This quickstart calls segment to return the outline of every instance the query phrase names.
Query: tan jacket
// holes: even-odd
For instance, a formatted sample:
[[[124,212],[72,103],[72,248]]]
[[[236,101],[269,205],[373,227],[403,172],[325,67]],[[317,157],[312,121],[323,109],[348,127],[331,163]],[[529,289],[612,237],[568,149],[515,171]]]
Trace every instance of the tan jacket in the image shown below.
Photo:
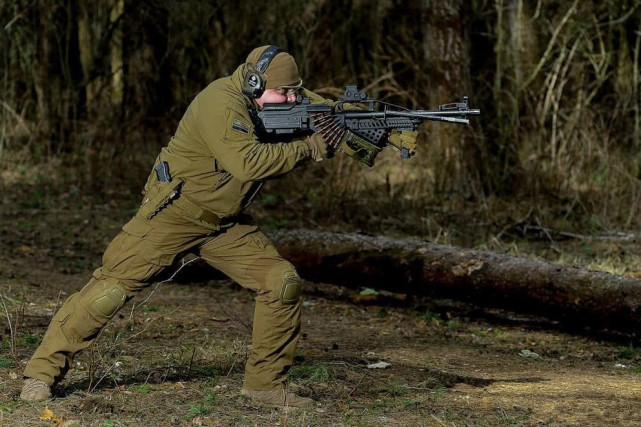
[[[156,162],[164,161],[168,162],[173,181],[184,181],[180,189],[180,197],[185,198],[204,210],[210,211],[222,219],[237,215],[250,204],[262,185],[263,180],[281,175],[290,171],[310,156],[308,145],[303,139],[281,143],[260,143],[249,113],[253,101],[242,94],[243,64],[231,76],[215,80],[196,96],[186,111],[167,147],[163,148]],[[145,187],[145,193],[150,194],[158,184],[153,169]],[[311,97],[314,103],[332,103],[309,91],[304,91],[303,95]]]

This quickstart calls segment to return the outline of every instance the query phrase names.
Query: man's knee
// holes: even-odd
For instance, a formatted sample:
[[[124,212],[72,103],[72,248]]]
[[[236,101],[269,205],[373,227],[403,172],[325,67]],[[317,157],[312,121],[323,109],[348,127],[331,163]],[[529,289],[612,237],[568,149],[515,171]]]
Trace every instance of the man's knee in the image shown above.
[[[293,265],[285,260],[272,267],[266,276],[267,278],[267,287],[280,302],[284,304],[296,304],[300,299],[302,291],[302,285],[301,280]]]
[[[293,266],[291,268],[283,271],[281,275],[281,284],[279,296],[280,301],[284,304],[294,304],[298,302],[301,296],[302,290],[302,285],[301,280]]]
[[[127,300],[128,296],[127,288],[117,279],[109,278],[98,280],[86,287],[80,292],[80,296],[82,303],[87,311],[93,316],[97,318],[111,318],[124,305]]]
[[[79,351],[88,345],[104,326],[126,302],[129,297],[127,287],[118,280],[111,278],[103,278],[98,280],[94,278],[79,292],[71,296],[56,315],[60,330],[65,336],[68,342],[74,344],[74,351]]]

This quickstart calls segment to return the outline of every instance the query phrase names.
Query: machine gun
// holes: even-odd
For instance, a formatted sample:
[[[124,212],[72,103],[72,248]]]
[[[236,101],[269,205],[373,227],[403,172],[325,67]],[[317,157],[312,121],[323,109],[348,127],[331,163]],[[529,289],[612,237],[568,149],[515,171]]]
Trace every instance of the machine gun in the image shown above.
[[[481,114],[479,109],[470,109],[468,105],[468,97],[464,96],[461,102],[440,105],[438,110],[413,110],[367,97],[366,93],[358,91],[357,85],[347,85],[344,97],[333,106],[318,104],[312,104],[310,98],[298,96],[296,103],[266,104],[258,114],[263,131],[268,135],[291,136],[319,132],[332,148],[342,151],[368,166],[372,166],[377,155],[387,145],[389,136],[392,131],[413,131],[424,121],[428,120],[464,124],[469,124],[468,116]],[[408,148],[401,148],[401,158],[409,158],[410,154]]]

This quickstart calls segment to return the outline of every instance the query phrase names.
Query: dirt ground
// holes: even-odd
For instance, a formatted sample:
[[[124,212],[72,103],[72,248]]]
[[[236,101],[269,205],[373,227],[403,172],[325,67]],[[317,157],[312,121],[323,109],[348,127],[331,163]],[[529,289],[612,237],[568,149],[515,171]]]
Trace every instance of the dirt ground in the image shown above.
[[[250,341],[253,294],[225,279],[204,277],[154,285],[120,311],[92,349],[80,355],[52,400],[41,403],[22,403],[18,398],[23,367],[40,340],[53,314],[66,297],[86,283],[105,247],[136,207],[118,202],[93,203],[71,193],[52,204],[42,195],[31,193],[20,200],[5,194],[0,210],[0,425],[328,425],[371,425],[484,426],[507,425],[600,426],[641,426],[641,353],[633,345],[565,331],[553,321],[444,301],[434,301],[389,294],[367,296],[328,284],[306,283],[302,336],[290,387],[318,402],[314,410],[286,411],[256,406],[239,394]],[[381,362],[390,364],[385,369],[370,369],[368,365]]]

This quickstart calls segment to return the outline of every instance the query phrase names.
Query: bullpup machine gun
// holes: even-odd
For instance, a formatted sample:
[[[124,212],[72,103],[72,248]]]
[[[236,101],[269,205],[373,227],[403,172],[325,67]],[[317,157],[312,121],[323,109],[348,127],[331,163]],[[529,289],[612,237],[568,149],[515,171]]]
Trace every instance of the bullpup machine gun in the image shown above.
[[[356,85],[348,85],[342,99],[333,106],[318,104],[311,104],[310,98],[298,96],[296,103],[266,104],[258,114],[264,131],[269,135],[298,135],[319,132],[331,147],[344,152],[367,166],[373,166],[375,158],[382,149],[387,145],[390,134],[393,130],[402,131],[414,131],[424,121],[428,120],[464,124],[469,124],[468,115],[480,115],[480,110],[468,108],[468,97],[464,96],[461,102],[440,105],[438,110],[413,110],[374,99],[369,99],[365,93],[358,90]],[[408,148],[401,148],[401,158],[409,158],[410,154]]]

